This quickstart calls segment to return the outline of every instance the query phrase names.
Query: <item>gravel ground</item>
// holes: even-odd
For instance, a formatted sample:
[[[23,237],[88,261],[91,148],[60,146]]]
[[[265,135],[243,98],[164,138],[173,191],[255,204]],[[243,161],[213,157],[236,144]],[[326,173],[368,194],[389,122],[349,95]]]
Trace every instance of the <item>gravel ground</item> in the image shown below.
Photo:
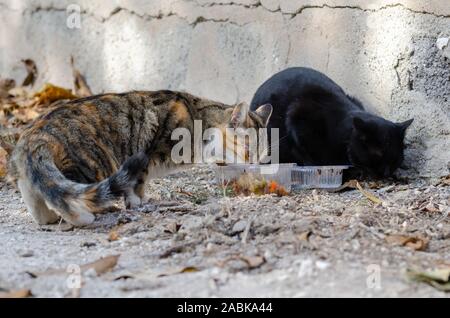
[[[357,190],[335,193],[314,190],[302,191],[286,197],[265,196],[255,197],[227,197],[215,182],[212,172],[204,168],[193,168],[165,178],[154,180],[148,187],[149,203],[135,211],[124,211],[119,204],[117,211],[99,216],[92,227],[80,229],[71,227],[64,223],[48,226],[37,226],[27,213],[18,192],[5,184],[1,184],[0,207],[0,240],[3,245],[0,251],[0,291],[28,289],[37,297],[289,297],[448,297],[448,295],[425,284],[410,281],[405,274],[407,269],[423,270],[450,265],[450,186],[419,181],[363,185],[383,200],[383,204],[375,204]],[[74,276],[66,273],[69,264],[84,265],[112,255],[120,255],[117,264],[109,271],[98,276],[94,269],[82,270],[81,289],[69,289]],[[421,238],[429,243],[421,248],[417,246],[399,246],[388,239],[397,234]]]

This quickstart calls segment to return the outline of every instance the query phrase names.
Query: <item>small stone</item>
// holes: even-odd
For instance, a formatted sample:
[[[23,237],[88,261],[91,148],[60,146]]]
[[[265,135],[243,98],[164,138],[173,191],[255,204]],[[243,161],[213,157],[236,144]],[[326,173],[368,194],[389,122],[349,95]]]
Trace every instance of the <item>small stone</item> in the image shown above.
[[[443,56],[449,59],[450,59],[450,42],[449,44],[450,39],[448,38],[439,38],[436,43],[437,46],[440,51],[442,52]]]
[[[330,265],[330,263],[323,261],[316,261],[315,266],[316,264],[316,266],[319,270],[323,270],[327,269]]]
[[[450,39],[448,38],[441,38],[437,39],[437,40],[436,44],[438,48],[438,49],[442,51],[449,45],[449,41]]]
[[[237,222],[233,225],[232,231],[231,231],[233,235],[243,232],[245,230],[247,223],[246,221],[242,220],[241,220]]]
[[[96,246],[96,243],[94,242],[84,242],[79,245],[82,247],[89,247],[87,248],[91,247]]]
[[[34,252],[32,251],[25,251],[19,254],[20,257],[24,257],[25,258],[34,256]]]

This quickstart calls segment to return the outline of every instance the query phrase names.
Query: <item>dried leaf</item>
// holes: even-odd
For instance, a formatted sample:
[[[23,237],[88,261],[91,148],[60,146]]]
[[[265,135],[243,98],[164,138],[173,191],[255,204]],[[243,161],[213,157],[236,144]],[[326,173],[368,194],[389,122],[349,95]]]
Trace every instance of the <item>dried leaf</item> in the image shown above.
[[[7,174],[8,158],[8,152],[4,149],[1,146],[0,148],[0,178],[4,178]]]
[[[75,95],[79,96],[80,97],[87,97],[93,95],[91,90],[88,85],[83,75],[75,68],[73,56],[71,56],[71,63],[74,81],[74,89]]]
[[[358,181],[353,179],[346,182],[341,186],[335,189],[330,189],[329,192],[337,193],[340,192],[348,190],[357,189],[357,185]]]
[[[379,198],[370,192],[366,190],[363,189],[359,182],[356,182],[356,188],[365,196],[371,201],[375,203],[376,204],[382,204],[383,201]]]
[[[402,235],[390,235],[385,237],[386,242],[393,245],[401,246],[405,246],[417,251],[422,251],[426,249],[428,245],[429,240],[427,238],[421,237],[413,237]]]
[[[99,276],[113,269],[117,264],[120,255],[112,255],[100,259],[91,263],[80,266],[81,271],[86,271],[92,269],[94,269],[98,276]],[[35,278],[40,276],[51,275],[56,275],[67,274],[67,269],[59,269],[57,270],[50,270],[43,272],[39,273],[31,272],[27,272],[31,277]]]
[[[16,290],[8,292],[0,292],[0,298],[27,298],[32,296],[32,294],[30,290],[28,289],[23,289],[19,290]]]
[[[176,222],[170,222],[172,223],[168,224],[164,230],[165,234],[166,233],[174,234],[178,232],[182,225]]]
[[[31,108],[21,108],[14,110],[12,113],[16,119],[17,120],[23,123],[27,123],[34,120],[35,119],[40,115],[37,111]]]
[[[120,238],[120,237],[116,230],[113,230],[109,232],[108,237],[108,241],[112,242],[115,241],[119,240]]]
[[[309,238],[312,233],[311,231],[306,231],[298,235],[297,236],[298,240],[300,241],[304,241],[308,242],[309,240]]]
[[[14,80],[12,79],[0,79],[0,99],[3,98],[5,98],[9,96],[9,90],[10,90],[14,88],[16,84]]]
[[[434,203],[430,202],[421,210],[423,211],[433,213],[437,213],[441,212],[439,208],[439,205]]]
[[[8,95],[13,98],[18,99],[27,99],[29,98],[29,94],[27,90],[23,87],[13,87],[8,91]]]
[[[364,190],[360,183],[356,180],[349,180],[340,187],[330,191],[333,192],[340,192],[349,189],[356,189],[358,190],[371,201],[377,204],[381,204],[384,202],[383,201],[372,193],[366,190]]]
[[[180,273],[191,273],[200,271],[198,269],[198,268],[190,266],[191,267],[186,267],[181,270]]]
[[[27,60],[22,60],[22,61],[25,65],[27,72],[28,73],[22,84],[22,86],[33,86],[37,77],[38,73],[36,65],[34,61],[30,59],[25,59]]]
[[[240,258],[245,261],[248,265],[249,268],[252,269],[259,267],[265,263],[265,258],[261,256],[250,256],[252,257],[245,256],[241,256]]]
[[[232,261],[236,261],[236,260],[244,262],[247,265],[248,269],[253,269],[259,267],[265,263],[266,261],[264,257],[260,256],[251,256],[239,255],[236,255],[229,257],[226,259],[217,263],[218,266],[223,267],[229,262]]]
[[[450,186],[450,175],[444,177],[440,180],[439,184],[443,186]]]
[[[113,269],[117,264],[120,255],[112,255],[100,259],[91,263],[86,264],[80,267],[84,271],[91,269],[94,269],[96,272],[98,276],[99,276]]]
[[[34,97],[37,97],[37,104],[40,105],[48,105],[56,101],[64,99],[75,99],[78,97],[74,95],[73,95],[71,91],[67,89],[59,87],[49,83],[46,83],[43,89],[35,94]]]
[[[185,273],[192,273],[197,272],[200,270],[196,267],[192,266],[187,266],[189,267],[178,268],[161,273],[157,275],[157,277],[161,277],[168,276]]]
[[[407,276],[411,279],[417,281],[426,283],[441,291],[450,292],[450,266],[445,268],[435,269],[434,270],[422,272],[413,270],[407,270]]]

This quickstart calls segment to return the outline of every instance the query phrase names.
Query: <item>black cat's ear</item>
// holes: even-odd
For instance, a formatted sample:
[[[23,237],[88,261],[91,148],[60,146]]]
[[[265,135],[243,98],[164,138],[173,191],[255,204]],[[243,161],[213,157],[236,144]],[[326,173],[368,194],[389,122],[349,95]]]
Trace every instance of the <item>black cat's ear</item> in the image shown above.
[[[263,121],[265,127],[268,123],[273,111],[273,108],[271,104],[266,104],[259,107],[255,110],[255,113],[260,116]]]
[[[249,110],[249,106],[248,104],[243,102],[236,105],[233,110],[232,113],[231,117],[230,122],[234,127],[238,127],[242,125],[245,121],[247,118]]]
[[[413,123],[414,119],[411,119],[404,122],[396,124],[401,128],[403,132],[405,132],[409,126]]]
[[[365,132],[367,130],[367,126],[366,122],[362,119],[358,117],[354,117],[356,118],[353,118],[353,126],[357,131],[361,132]]]

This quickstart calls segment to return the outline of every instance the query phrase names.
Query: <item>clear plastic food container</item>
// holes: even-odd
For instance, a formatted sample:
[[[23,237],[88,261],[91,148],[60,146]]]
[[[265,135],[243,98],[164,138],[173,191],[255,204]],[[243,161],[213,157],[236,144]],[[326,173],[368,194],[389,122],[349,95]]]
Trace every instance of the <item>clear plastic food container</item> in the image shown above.
[[[326,189],[339,188],[342,184],[343,171],[350,166],[298,166],[295,164],[262,165],[254,164],[232,164],[230,165],[214,165],[213,167],[218,184],[229,184],[230,182],[239,181],[245,178],[252,180],[256,180],[268,182],[274,181],[289,192],[293,190],[320,188]]]
[[[342,185],[343,171],[349,168],[349,166],[296,166],[292,169],[292,173],[291,173],[293,189],[309,189],[316,188],[331,189],[340,187]]]
[[[295,164],[279,164],[269,165],[247,164],[230,164],[226,165],[214,165],[214,169],[217,182],[220,184],[227,184],[237,180],[244,175],[250,176],[256,180],[264,180],[268,182],[274,181],[279,185],[284,187],[287,191],[291,191],[292,181],[292,170],[295,166]]]

